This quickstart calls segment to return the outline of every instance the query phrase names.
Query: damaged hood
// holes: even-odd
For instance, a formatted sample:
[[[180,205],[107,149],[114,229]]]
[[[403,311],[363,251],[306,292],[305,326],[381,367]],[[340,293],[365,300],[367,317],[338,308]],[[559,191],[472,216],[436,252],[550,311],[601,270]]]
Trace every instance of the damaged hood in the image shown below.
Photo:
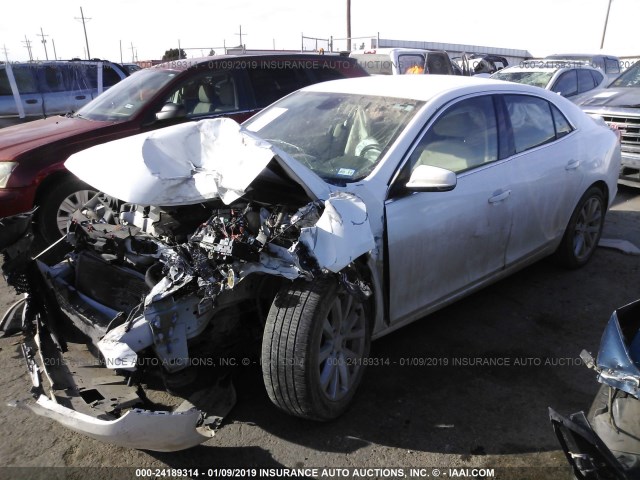
[[[609,87],[584,96],[580,99],[576,99],[575,103],[582,107],[606,107],[629,108],[638,108],[640,105],[640,88],[630,87],[623,87],[615,88]]]
[[[309,169],[284,152],[245,130],[236,122],[230,119],[223,118],[191,122],[129,137],[93,147],[70,156],[64,166],[78,177],[98,190],[127,202],[143,205],[175,206],[192,204],[219,198],[227,205],[242,196],[250,185],[273,159],[279,164],[291,180],[299,184],[312,200],[327,199],[331,192],[330,186]]]

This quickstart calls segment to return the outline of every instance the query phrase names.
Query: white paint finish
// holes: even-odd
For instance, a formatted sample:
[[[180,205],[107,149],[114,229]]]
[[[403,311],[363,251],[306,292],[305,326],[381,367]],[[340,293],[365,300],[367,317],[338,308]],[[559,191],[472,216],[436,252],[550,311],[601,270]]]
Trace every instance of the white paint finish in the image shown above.
[[[28,404],[29,408],[37,414],[50,418],[75,431],[101,441],[124,447],[155,451],[168,452],[181,450],[195,446],[213,437],[214,431],[197,427],[201,419],[202,412],[194,409],[183,412],[175,413],[166,411],[154,412],[138,409],[132,409],[119,418],[111,421],[98,419],[65,407],[51,400],[44,395],[40,395],[35,404]]]
[[[153,337],[151,329],[148,323],[144,318],[140,317],[132,324],[130,329],[126,332],[126,324],[122,324],[108,332],[105,335],[98,343],[98,347],[105,360],[105,366],[110,369],[120,369],[132,371],[136,369],[137,355],[136,353],[153,344]]]
[[[299,240],[309,248],[318,261],[321,267],[337,273],[358,257],[375,248],[375,243],[365,204],[357,197],[351,194],[341,193],[333,196],[325,202],[325,210],[316,225],[312,227],[303,228]]]

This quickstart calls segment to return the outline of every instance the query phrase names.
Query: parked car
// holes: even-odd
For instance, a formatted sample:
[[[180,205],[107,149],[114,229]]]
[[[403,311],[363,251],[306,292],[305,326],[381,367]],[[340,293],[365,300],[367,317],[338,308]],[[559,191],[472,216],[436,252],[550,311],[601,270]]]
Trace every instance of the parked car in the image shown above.
[[[581,411],[566,417],[549,408],[550,417],[556,435],[577,479],[608,478],[619,480],[636,479],[640,476],[640,301],[636,301],[614,311],[603,333],[596,359],[586,351],[580,353],[585,365],[597,373],[597,380],[602,384],[587,415]]]
[[[456,74],[449,55],[444,51],[404,48],[375,48],[350,52],[349,57],[356,59],[361,67],[371,75],[428,74],[437,74],[452,75]]]
[[[559,61],[570,61],[583,63],[599,69],[604,72],[608,83],[614,80],[624,69],[622,68],[623,64],[618,57],[609,55],[593,54],[555,54],[547,56],[544,60]]]
[[[141,66],[135,63],[124,63],[123,66],[130,74],[140,70],[143,68]]]
[[[636,62],[617,78],[606,88],[587,93],[578,97],[573,101],[587,113],[601,118],[619,133],[621,138],[622,162],[622,167],[620,172],[619,183],[629,186],[640,187],[640,62]]]
[[[39,207],[35,217],[38,227],[37,233],[49,244],[66,231],[70,214],[95,193],[95,189],[71,175],[62,165],[70,155],[93,145],[186,121],[225,115],[241,122],[279,98],[301,87],[326,80],[367,75],[354,60],[335,56],[289,54],[254,56],[221,56],[175,61],[140,71],[118,84],[73,114],[54,117],[0,130],[0,218]]]
[[[115,63],[101,60],[84,61],[83,60],[23,63],[9,63],[0,64],[0,128],[8,126],[75,111],[104,91],[126,77],[130,74],[124,67]]]
[[[544,62],[532,61],[523,63],[517,66],[508,67],[491,75],[492,79],[521,83],[535,86],[555,92],[567,98],[571,98],[594,89],[604,87],[607,81],[602,71],[587,65],[563,62],[550,64]]]
[[[121,445],[152,450],[178,450],[207,440],[234,400],[228,382],[211,386],[216,374],[196,369],[219,357],[229,331],[245,337],[234,344],[247,349],[251,338],[261,339],[254,352],[260,360],[265,388],[271,401],[283,411],[307,419],[332,420],[350,406],[368,362],[370,340],[386,334],[551,254],[572,269],[588,263],[596,248],[607,210],[615,195],[620,152],[616,135],[602,122],[589,118],[568,100],[538,88],[483,79],[415,75],[360,78],[315,84],[288,95],[240,126],[231,119],[214,119],[174,126],[95,146],[70,156],[65,166],[80,178],[123,203],[116,212],[98,196],[74,214],[67,238],[74,251],[60,259],[29,261],[25,227],[0,232],[0,248],[5,244],[5,271],[10,283],[29,293],[23,329],[30,332],[37,322],[37,343],[29,339],[23,349],[34,384],[35,410],[90,436]],[[159,379],[182,399],[152,404]],[[101,362],[83,370],[55,369],[91,357],[89,352],[100,352]],[[56,381],[53,386],[41,383],[41,367]],[[80,345],[71,333],[75,327],[85,334]],[[5,224],[29,225],[22,217],[6,220]],[[52,337],[67,350],[52,348]],[[46,360],[40,368],[38,348]]]

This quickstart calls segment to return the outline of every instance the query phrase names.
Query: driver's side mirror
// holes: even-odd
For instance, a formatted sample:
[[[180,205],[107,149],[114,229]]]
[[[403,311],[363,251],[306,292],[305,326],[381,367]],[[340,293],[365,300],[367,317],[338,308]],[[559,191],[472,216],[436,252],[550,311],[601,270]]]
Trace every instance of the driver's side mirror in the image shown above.
[[[422,192],[440,192],[453,190],[457,184],[457,177],[454,172],[438,167],[427,165],[419,165],[414,169],[406,186],[407,190]]]
[[[160,111],[156,113],[156,120],[162,121],[186,116],[186,110],[184,106],[179,104],[168,102],[170,103],[165,103]]]

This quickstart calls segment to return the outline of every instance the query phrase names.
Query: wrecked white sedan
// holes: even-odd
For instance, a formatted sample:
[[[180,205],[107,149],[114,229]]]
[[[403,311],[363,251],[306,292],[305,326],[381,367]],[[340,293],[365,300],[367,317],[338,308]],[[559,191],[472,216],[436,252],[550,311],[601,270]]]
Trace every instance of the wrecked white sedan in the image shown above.
[[[103,192],[75,213],[66,239],[32,261],[27,256],[29,216],[6,218],[0,245],[6,255],[3,268],[10,283],[26,294],[26,307],[16,306],[6,316],[20,321],[27,336],[23,349],[32,379],[34,400],[23,404],[84,434],[119,445],[161,451],[184,449],[209,439],[236,400],[231,381],[203,368],[219,360],[234,345],[244,348],[258,337],[256,351],[269,397],[281,410],[307,419],[330,420],[346,411],[361,380],[371,339],[392,331],[552,253],[569,268],[584,265],[595,251],[607,208],[614,199],[621,155],[616,135],[563,98],[534,87],[479,79],[433,76],[365,77],[319,84],[291,94],[240,126],[224,118],[177,126],[104,144],[73,155],[65,166],[80,178]],[[63,259],[57,252],[67,246]]]

